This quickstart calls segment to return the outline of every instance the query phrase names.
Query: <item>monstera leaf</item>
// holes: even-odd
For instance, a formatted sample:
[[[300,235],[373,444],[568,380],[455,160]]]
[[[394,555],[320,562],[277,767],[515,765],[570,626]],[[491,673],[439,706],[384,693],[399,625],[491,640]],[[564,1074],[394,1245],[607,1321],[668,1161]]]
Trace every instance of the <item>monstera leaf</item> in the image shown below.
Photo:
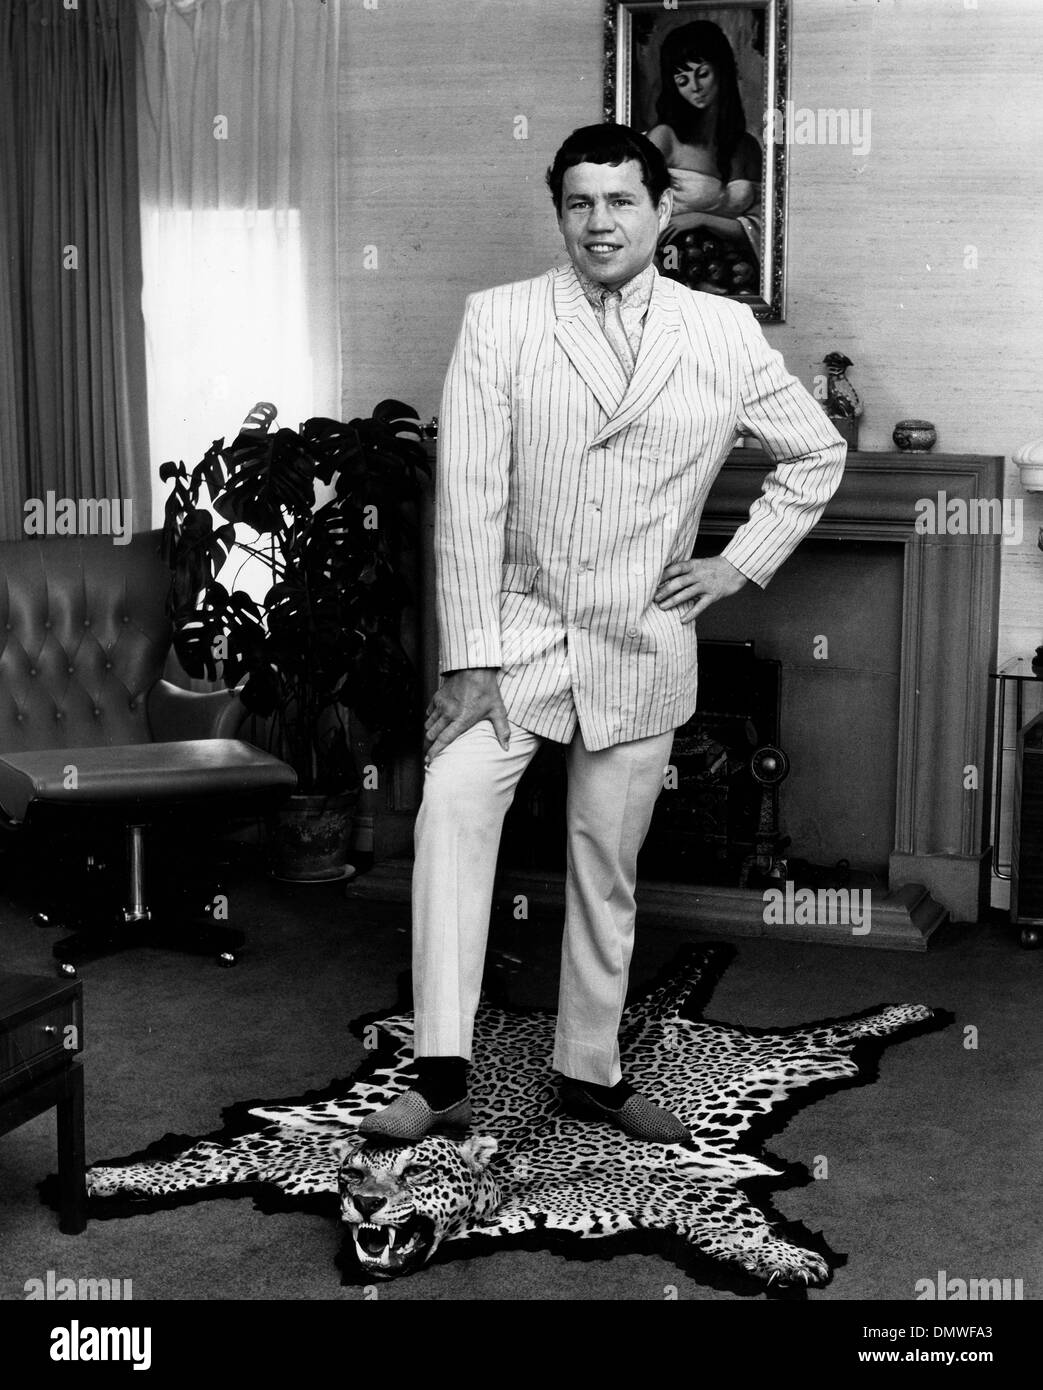
[[[409,436],[418,441],[423,437],[414,408],[392,398],[379,402],[373,411],[372,418],[386,427],[389,431],[397,436]],[[424,456],[424,467],[426,472],[426,456]]]
[[[267,612],[270,654],[287,677],[307,682],[316,701],[323,704],[331,703],[357,648],[359,639],[350,623],[349,600],[332,586],[316,593],[296,574],[273,587],[267,598]]]
[[[212,680],[223,679],[229,687],[237,685],[251,672],[265,663],[268,637],[261,610],[250,596],[238,591],[229,592],[221,583],[213,580],[188,608],[175,615],[174,648],[186,672],[193,676]]]
[[[179,528],[175,529],[168,516],[168,525],[164,532],[165,542],[169,534],[169,546],[176,549],[177,561],[172,580],[171,602],[175,612],[184,612],[198,595],[209,589],[235,543],[235,526],[229,523],[215,529],[211,511],[196,507],[184,514]]]
[[[327,484],[331,483],[335,475],[361,454],[361,444],[355,427],[324,417],[314,417],[302,424],[301,437],[302,444],[314,460],[316,476]]]
[[[181,665],[190,676],[212,680],[218,680],[219,640],[226,632],[226,616],[229,596],[226,588],[215,580],[206,584],[201,594],[193,593],[192,600],[174,614],[175,631],[173,645]]]
[[[352,419],[346,428],[354,433],[359,446],[343,461],[337,488],[339,494],[354,497],[361,502],[378,505],[392,497],[402,500],[403,489],[415,489],[418,474],[430,475],[430,468],[422,445],[419,426],[409,407],[393,400],[385,400],[377,406],[371,419]]]
[[[259,532],[277,532],[285,526],[284,511],[294,516],[308,516],[314,504],[315,459],[302,446],[301,437],[294,430],[282,429],[271,432],[269,427],[275,418],[275,407],[263,402],[253,408],[235,440],[225,453],[230,475],[220,496],[214,498],[215,509],[232,522],[243,522]]]
[[[231,591],[224,613],[225,624],[224,641],[218,649],[222,661],[221,675],[228,687],[237,686],[245,680],[251,680],[257,671],[266,670],[270,662],[269,648],[270,640],[262,611],[252,597],[240,591]]]

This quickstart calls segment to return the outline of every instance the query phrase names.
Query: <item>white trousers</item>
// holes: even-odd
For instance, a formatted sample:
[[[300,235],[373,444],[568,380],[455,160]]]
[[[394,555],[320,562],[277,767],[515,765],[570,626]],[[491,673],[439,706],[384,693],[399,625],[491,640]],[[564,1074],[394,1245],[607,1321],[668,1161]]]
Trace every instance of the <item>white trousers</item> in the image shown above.
[[[673,731],[594,752],[587,751],[578,730],[567,750],[567,878],[558,1011],[553,1067],[573,1079],[611,1086],[621,1078],[617,1031],[625,1001],[634,936],[636,863],[661,788],[673,740]],[[509,750],[501,749],[490,722],[484,719],[448,745],[428,767],[415,833],[415,863],[412,888],[414,1001],[416,1017],[415,1056],[471,1056],[473,1024],[483,973],[498,850],[503,821],[521,777],[543,739],[511,723]]]

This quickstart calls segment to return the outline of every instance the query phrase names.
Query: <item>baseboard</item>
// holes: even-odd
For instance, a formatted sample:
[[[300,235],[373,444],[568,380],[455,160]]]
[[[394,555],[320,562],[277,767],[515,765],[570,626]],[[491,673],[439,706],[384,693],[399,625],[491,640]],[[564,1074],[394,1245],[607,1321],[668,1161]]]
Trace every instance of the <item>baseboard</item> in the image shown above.
[[[868,932],[827,920],[826,912],[811,912],[812,921],[798,920],[806,914],[785,908],[781,915],[799,919],[776,924],[765,921],[765,895],[761,890],[648,881],[637,885],[638,923],[643,926],[686,926],[699,932],[723,936],[754,937],[891,950],[924,951],[933,932],[948,919],[947,910],[931,896],[923,885],[908,884],[882,895],[873,894]],[[524,897],[526,910],[564,911],[564,874],[511,871],[498,877],[495,900],[498,904],[512,909],[518,896]],[[409,902],[413,861],[403,857],[379,862],[371,871],[350,882],[345,891],[348,900]]]

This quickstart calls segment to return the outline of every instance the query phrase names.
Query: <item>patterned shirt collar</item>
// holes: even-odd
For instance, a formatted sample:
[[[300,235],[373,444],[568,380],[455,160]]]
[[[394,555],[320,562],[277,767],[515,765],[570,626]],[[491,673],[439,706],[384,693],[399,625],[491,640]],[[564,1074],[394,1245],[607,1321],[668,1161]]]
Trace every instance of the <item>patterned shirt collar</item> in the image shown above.
[[[621,311],[637,309],[640,316],[647,310],[657,273],[654,263],[650,263],[646,268],[619,287],[621,298]],[[586,276],[574,268],[575,273],[587,299],[597,310],[603,306],[605,291],[604,286]]]

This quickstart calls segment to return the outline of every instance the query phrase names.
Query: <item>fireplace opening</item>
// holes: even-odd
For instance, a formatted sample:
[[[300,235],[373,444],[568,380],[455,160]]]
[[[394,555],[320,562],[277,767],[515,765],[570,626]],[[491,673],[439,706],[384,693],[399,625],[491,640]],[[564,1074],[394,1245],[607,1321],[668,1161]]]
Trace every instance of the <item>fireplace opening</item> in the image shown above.
[[[888,858],[894,844],[899,748],[899,714],[902,679],[902,638],[905,591],[902,545],[886,541],[834,540],[812,536],[798,548],[763,591],[750,583],[736,595],[709,608],[699,619],[700,658],[708,643],[740,635],[755,644],[758,656],[781,663],[779,738],[790,761],[790,771],[779,791],[781,827],[790,838],[789,859],[810,865],[809,873],[852,870],[884,885],[888,880]],[[701,553],[715,554],[721,543],[709,539]]]
[[[757,888],[786,876],[783,853],[788,842],[779,829],[779,787],[789,770],[789,760],[780,746],[781,662],[757,656],[753,641],[702,641],[699,647],[698,708],[690,720],[677,731],[659,800],[639,863],[641,878]]]

